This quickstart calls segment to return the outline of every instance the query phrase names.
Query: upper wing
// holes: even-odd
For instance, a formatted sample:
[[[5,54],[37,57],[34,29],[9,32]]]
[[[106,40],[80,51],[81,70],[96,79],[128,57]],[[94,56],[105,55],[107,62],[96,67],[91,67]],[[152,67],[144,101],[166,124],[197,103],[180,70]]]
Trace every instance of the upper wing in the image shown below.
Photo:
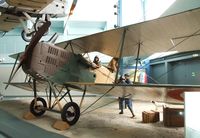
[[[119,28],[112,30],[99,33],[79,38],[71,40],[66,42],[58,43],[57,45],[62,47],[66,46],[69,42],[71,43],[75,52],[79,53],[97,51],[109,55],[113,57],[119,57],[120,47],[124,39],[124,43],[122,56],[136,56],[139,43],[142,43],[140,50],[140,56],[148,56],[156,52],[179,51],[179,52],[184,51],[188,51],[195,50],[199,49],[199,45],[200,41],[198,34],[200,33],[200,9],[195,9],[190,11],[189,11],[178,14],[160,18],[153,20],[140,23]],[[123,37],[123,33],[126,29],[125,37]]]

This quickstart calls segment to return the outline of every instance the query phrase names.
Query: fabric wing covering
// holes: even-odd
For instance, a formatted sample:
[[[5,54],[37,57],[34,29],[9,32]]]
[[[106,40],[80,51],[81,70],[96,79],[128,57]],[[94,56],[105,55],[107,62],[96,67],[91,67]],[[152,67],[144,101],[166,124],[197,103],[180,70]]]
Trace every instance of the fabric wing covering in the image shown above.
[[[73,48],[76,53],[80,53],[97,51],[114,57],[119,57],[120,49],[124,37],[124,44],[123,49],[122,56],[136,56],[139,43],[141,43],[140,52],[140,56],[147,57],[154,53],[159,52],[177,51],[180,52],[196,50],[199,50],[199,45],[200,41],[199,37],[200,31],[200,8],[196,9],[177,14],[148,21],[119,28],[99,33],[79,38],[64,42],[58,43],[57,46],[65,47],[69,41],[71,43]],[[125,37],[122,36],[125,29],[126,30]]]

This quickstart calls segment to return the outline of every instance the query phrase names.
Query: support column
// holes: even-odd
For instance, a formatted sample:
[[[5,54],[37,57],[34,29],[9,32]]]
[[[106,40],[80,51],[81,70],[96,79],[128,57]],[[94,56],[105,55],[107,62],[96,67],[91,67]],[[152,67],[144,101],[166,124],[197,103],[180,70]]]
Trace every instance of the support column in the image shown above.
[[[137,53],[136,64],[134,76],[134,81],[133,81],[134,83],[136,79],[136,75],[139,61],[139,56],[140,52],[141,42],[139,42],[138,45],[138,49]]]
[[[117,81],[119,72],[119,68],[121,64],[120,60],[122,59],[123,49],[124,47],[125,37],[127,29],[125,27],[124,29],[122,37],[122,40],[120,49],[120,53],[118,63],[118,67],[115,78],[115,84]]]

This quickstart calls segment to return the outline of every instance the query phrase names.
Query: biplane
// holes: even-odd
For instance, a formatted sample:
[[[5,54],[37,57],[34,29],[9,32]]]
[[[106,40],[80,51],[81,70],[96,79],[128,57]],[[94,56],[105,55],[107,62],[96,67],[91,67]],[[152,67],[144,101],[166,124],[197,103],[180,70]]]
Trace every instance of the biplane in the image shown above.
[[[73,0],[73,1],[69,10],[68,12],[68,8],[70,4],[70,3],[64,0],[36,0],[32,1],[28,0],[0,0],[0,31],[5,33],[21,25],[23,26],[23,31],[22,29],[21,35],[24,41],[30,42],[31,38],[36,31],[38,31],[38,28],[45,22],[51,18],[66,17],[72,15],[72,14],[77,2],[77,0]],[[31,25],[26,25],[26,20],[29,20],[33,25],[30,27],[27,27]],[[36,19],[35,21],[33,18],[34,16]]]
[[[55,112],[61,113],[62,120],[65,121],[71,125],[74,125],[78,120],[81,114],[87,110],[99,100],[106,95],[112,95],[118,97],[127,97],[135,99],[140,99],[148,101],[158,101],[178,103],[183,103],[183,91],[180,92],[168,91],[168,89],[187,88],[189,91],[199,89],[199,85],[177,84],[160,84],[140,83],[134,82],[130,85],[126,85],[117,83],[119,76],[119,71],[120,59],[127,56],[132,56],[136,57],[135,73],[136,73],[140,59],[147,57],[154,53],[159,52],[177,51],[180,52],[198,50],[200,41],[199,37],[200,27],[200,9],[194,9],[192,10],[136,24],[130,25],[99,33],[78,38],[55,44],[54,45],[56,35],[46,42],[39,42],[40,39],[47,30],[50,25],[50,21],[45,22],[36,33],[23,53],[12,55],[16,60],[7,85],[11,85],[34,92],[34,98],[30,105],[30,111],[36,116],[41,116],[48,110],[55,111],[54,107],[58,105],[61,110]],[[91,61],[86,58],[88,53],[92,52],[97,51],[113,57],[115,62],[111,61],[108,66],[102,66],[98,68],[94,68]],[[103,94],[98,99],[82,112],[80,109],[82,105],[86,92],[91,93]],[[29,77],[25,82],[11,82],[20,66]],[[72,88],[83,92],[80,104],[75,103],[71,94]],[[63,107],[59,102],[68,96],[70,100]],[[42,91],[47,93],[46,99],[38,96],[38,91]],[[112,68],[115,64],[117,69]],[[17,66],[18,59],[19,61]]]

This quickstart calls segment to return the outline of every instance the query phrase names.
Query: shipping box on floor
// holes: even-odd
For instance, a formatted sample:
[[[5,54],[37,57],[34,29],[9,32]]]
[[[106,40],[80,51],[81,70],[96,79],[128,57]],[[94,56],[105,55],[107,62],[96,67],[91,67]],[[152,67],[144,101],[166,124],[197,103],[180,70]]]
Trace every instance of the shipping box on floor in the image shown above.
[[[160,121],[159,112],[151,110],[152,111],[143,111],[142,113],[142,117],[143,123],[152,123]]]
[[[184,108],[177,108],[163,107],[163,118],[164,126],[173,127],[184,127]]]

